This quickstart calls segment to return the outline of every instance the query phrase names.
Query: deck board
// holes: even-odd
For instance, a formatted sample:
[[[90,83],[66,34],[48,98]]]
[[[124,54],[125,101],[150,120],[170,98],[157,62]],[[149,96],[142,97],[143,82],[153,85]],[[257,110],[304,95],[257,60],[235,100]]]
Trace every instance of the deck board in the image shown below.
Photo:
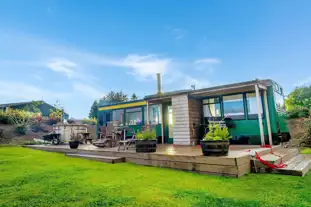
[[[105,157],[124,157],[125,161],[141,165],[161,167],[177,169],[196,172],[206,174],[213,174],[234,177],[240,177],[243,175],[250,173],[250,158],[247,146],[242,147],[234,146],[234,149],[230,149],[228,156],[213,157],[211,156],[203,156],[200,147],[196,146],[161,145],[158,145],[156,153],[137,153],[132,149],[125,151],[117,151],[117,148],[98,148],[92,145],[80,145],[78,149],[74,150],[70,149],[68,145],[51,146],[38,146],[26,146],[33,149],[38,149],[53,152],[76,154],[87,154],[90,158],[95,159]],[[254,146],[248,147],[252,148],[257,151],[257,150],[261,153],[265,153],[271,149],[259,148],[254,148]]]

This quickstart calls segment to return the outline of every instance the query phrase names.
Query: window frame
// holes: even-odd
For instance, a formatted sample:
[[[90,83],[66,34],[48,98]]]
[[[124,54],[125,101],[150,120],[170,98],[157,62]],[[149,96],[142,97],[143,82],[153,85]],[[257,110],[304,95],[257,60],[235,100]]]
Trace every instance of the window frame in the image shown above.
[[[256,114],[249,114],[248,108],[247,95],[247,94],[254,93],[256,98],[256,92],[254,91],[247,91],[249,92],[245,92],[245,99],[246,113],[247,111],[246,117],[247,115],[247,120],[253,120],[258,119],[258,113]],[[264,116],[265,112],[264,105],[263,94],[264,93],[260,92],[260,98],[262,110],[262,119],[266,118]],[[256,100],[257,102],[257,97]]]
[[[124,108],[123,111],[124,109],[124,126],[143,126],[144,124],[144,111],[143,106],[137,106],[139,107],[135,106],[137,107]],[[140,109],[141,117],[141,124],[139,124],[131,125],[127,124],[127,114],[130,113],[136,113],[139,111],[131,112],[127,112],[127,110],[132,109],[136,109],[134,108],[138,108]]]
[[[202,111],[204,123],[207,118],[207,120],[211,120],[220,121],[222,119],[223,115],[222,101],[222,97],[220,96],[213,96],[209,97],[204,97],[201,102],[202,104]],[[209,105],[212,104],[219,104],[220,108],[220,116],[210,117],[205,117],[204,114],[204,105]],[[209,99],[216,99],[214,98],[218,98],[218,102],[210,103],[204,103],[204,100]]]
[[[161,104],[151,104],[149,105],[149,109],[150,111],[153,107],[154,106],[158,106],[159,108],[157,115],[158,117],[158,121],[157,123],[153,123],[151,122],[151,118],[150,114],[152,113],[149,113],[149,120],[147,120],[147,106],[143,106],[144,122],[145,125],[152,124],[150,125],[155,125],[162,124],[161,121],[161,116],[162,118],[161,111]]]
[[[120,124],[123,124],[123,126],[125,121],[124,116],[125,110],[121,108],[122,109],[114,109],[109,112],[111,113],[110,118],[111,120],[109,121],[117,121],[115,120],[114,119],[114,112],[117,111],[123,111],[122,114],[123,112],[123,116],[120,121]],[[123,123],[121,121],[122,119]]]
[[[246,114],[247,116],[246,111],[248,110],[244,107],[246,107],[246,101],[245,99],[246,95],[245,93],[247,92],[243,92],[241,93],[237,93],[222,95],[222,105],[223,105],[222,109],[223,117],[226,118],[225,115],[225,106],[224,97],[228,96],[241,95],[242,95],[242,102],[244,114],[242,115],[229,115],[229,119],[230,118],[233,120],[246,120]]]

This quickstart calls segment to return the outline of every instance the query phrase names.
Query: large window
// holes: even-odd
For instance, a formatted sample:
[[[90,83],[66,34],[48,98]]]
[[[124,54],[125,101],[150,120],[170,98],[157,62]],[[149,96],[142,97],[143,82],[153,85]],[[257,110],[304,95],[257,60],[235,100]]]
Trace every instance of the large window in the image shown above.
[[[244,113],[243,95],[241,94],[236,94],[238,95],[223,96],[223,100],[224,112],[225,117],[229,117],[233,119],[244,119],[245,111]]]
[[[141,125],[142,123],[142,108],[140,107],[138,108],[136,108],[126,109],[126,125]]]
[[[221,117],[221,113],[220,102],[219,98],[211,98],[203,100],[203,108],[204,118],[209,118],[207,119],[214,118],[219,118]]]
[[[148,123],[147,118],[147,107],[144,107],[144,122],[145,124],[157,124],[161,123],[161,122],[160,105],[149,105],[149,123]]]
[[[247,93],[246,96],[247,102],[248,114],[248,118],[252,119],[253,118],[257,118],[258,116],[257,101],[256,94],[254,93]],[[261,103],[261,107],[260,110],[261,114],[263,114],[262,105]],[[261,101],[261,96],[260,99]]]
[[[113,110],[112,115],[112,121],[119,121],[121,125],[122,123],[123,125],[123,118],[124,110],[122,109],[118,109],[120,110]]]

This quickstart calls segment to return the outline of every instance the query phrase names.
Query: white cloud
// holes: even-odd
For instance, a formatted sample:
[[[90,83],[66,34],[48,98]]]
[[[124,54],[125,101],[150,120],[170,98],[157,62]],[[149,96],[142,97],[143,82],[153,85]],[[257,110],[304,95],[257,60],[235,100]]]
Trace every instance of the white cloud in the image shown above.
[[[124,58],[118,59],[111,59],[106,61],[105,64],[113,66],[128,68],[132,69],[133,75],[137,77],[137,76],[143,79],[151,78],[155,78],[157,73],[165,74],[167,71],[171,61],[171,59],[165,58],[160,58],[155,55],[149,55],[143,56],[135,54],[130,54]]]
[[[77,66],[75,63],[65,59],[53,59],[49,61],[46,64],[47,67],[56,72],[62,73],[68,77],[69,78],[73,78],[75,76],[76,72],[75,70]]]
[[[73,85],[74,91],[78,93],[79,94],[89,97],[93,99],[99,99],[99,98],[104,96],[105,95],[102,91],[98,90],[90,85],[80,82],[74,82]]]
[[[177,28],[169,26],[168,25],[167,29],[173,36],[175,40],[179,40],[185,37],[186,35],[186,30],[179,28]]]
[[[217,65],[221,63],[221,61],[217,58],[201,58],[203,59],[198,59],[194,61],[195,69],[201,71],[206,70],[210,72],[213,72],[216,66]]]
[[[202,59],[198,59],[193,62],[196,64],[218,64],[222,62],[218,59],[216,58],[204,58]]]

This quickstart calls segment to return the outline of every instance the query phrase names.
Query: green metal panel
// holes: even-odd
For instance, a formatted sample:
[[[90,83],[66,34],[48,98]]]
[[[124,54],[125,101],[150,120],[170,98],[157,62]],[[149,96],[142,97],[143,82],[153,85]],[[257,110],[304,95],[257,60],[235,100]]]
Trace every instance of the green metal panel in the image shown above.
[[[267,91],[268,95],[268,99],[269,105],[271,108],[269,108],[271,123],[272,133],[289,133],[286,120],[286,113],[284,112],[277,111],[276,106],[274,95],[274,91],[272,86],[270,87],[269,87]],[[275,82],[274,84],[276,84]],[[283,93],[282,95],[284,95]]]

